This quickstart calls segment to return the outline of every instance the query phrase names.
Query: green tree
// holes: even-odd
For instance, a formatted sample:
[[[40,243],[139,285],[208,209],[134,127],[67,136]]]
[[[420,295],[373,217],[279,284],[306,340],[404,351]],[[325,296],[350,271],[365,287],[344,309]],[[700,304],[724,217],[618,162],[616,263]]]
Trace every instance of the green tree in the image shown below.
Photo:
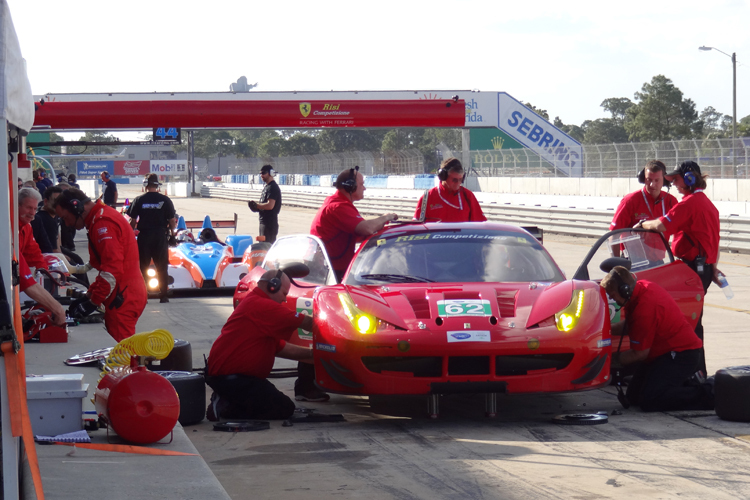
[[[86,131],[83,136],[79,138],[79,141],[94,142],[118,142],[119,140],[116,136],[107,134],[107,132],[101,131]],[[102,145],[104,146],[88,146],[85,150],[87,154],[111,154],[117,150],[117,146]]]
[[[553,125],[561,130],[577,141],[579,142],[583,142],[585,134],[584,128],[576,125],[568,125],[563,123],[559,116],[554,118]]]
[[[629,98],[607,98],[599,105],[611,114],[611,118],[614,124],[624,127],[625,121],[627,116],[627,112],[634,104]]]
[[[286,149],[285,154],[289,156],[314,155],[320,153],[320,146],[316,138],[307,132],[298,132],[287,139],[286,144]]]
[[[737,128],[737,133],[739,137],[750,137],[750,115],[749,115],[741,119],[740,118]]]
[[[708,105],[700,114],[700,121],[702,124],[702,132],[704,138],[722,138],[731,137],[732,129],[732,117],[728,115],[724,115],[716,110],[712,107]]]
[[[683,99],[683,94],[670,80],[661,74],[653,77],[650,83],[644,83],[640,92],[634,94],[636,104],[628,108],[626,113],[625,128],[630,140],[645,141],[659,141],[688,138],[699,136],[701,131],[701,126],[695,107],[695,103],[690,99]]]
[[[544,118],[545,120],[549,121],[549,115],[547,111],[540,108],[536,108],[533,104],[527,102],[522,104],[526,105],[525,106],[533,111],[537,114]]]
[[[358,129],[350,128],[345,128],[341,129],[324,129],[317,135],[316,139],[320,147],[320,153],[335,153],[351,151],[379,151],[382,142],[386,132],[381,130]]]
[[[595,120],[587,120],[581,125],[584,132],[584,136],[583,143],[588,144],[622,143],[628,141],[628,135],[624,127],[620,125],[612,118],[604,118]]]

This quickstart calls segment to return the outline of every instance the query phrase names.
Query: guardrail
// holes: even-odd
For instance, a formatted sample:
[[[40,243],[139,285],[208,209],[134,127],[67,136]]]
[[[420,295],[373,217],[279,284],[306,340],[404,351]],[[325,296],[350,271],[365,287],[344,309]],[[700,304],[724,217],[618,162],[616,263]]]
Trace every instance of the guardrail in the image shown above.
[[[607,232],[614,213],[612,210],[599,210],[515,205],[490,203],[481,205],[487,220],[523,226],[538,226],[546,232],[579,236],[598,237]],[[720,218],[720,250],[750,253],[750,217],[725,216]],[[389,212],[396,212],[400,218],[411,219],[415,211],[417,199],[411,198],[380,198],[370,197],[357,202],[357,209],[364,215],[379,215]],[[284,192],[282,201],[285,205],[317,210],[322,204],[327,195],[322,193],[308,192]],[[209,186],[202,186],[201,196],[246,201],[257,198],[259,191]]]

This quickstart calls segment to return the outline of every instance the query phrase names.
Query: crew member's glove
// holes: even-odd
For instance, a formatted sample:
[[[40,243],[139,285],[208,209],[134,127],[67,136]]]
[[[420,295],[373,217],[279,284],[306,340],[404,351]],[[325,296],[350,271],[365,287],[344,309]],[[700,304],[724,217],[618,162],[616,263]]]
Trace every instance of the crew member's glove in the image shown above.
[[[79,319],[89,315],[96,311],[97,306],[90,301],[88,297],[82,297],[73,302],[69,307],[67,311],[68,317],[75,319]]]
[[[258,209],[257,204],[254,200],[250,200],[248,203],[248,205],[251,211],[254,212],[259,212],[259,207]]]

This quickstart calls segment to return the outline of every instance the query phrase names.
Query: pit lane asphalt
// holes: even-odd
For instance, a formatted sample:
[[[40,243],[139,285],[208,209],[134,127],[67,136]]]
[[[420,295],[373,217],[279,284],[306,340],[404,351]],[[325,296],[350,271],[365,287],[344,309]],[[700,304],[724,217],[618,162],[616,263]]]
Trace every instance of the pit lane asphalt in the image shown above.
[[[484,418],[484,399],[480,396],[441,397],[439,420],[426,418],[426,397],[369,398],[332,395],[331,402],[297,404],[324,413],[342,413],[347,422],[296,424],[290,428],[273,421],[270,430],[245,433],[214,433],[208,420],[183,430],[192,443],[181,443],[179,449],[195,448],[231,498],[305,499],[328,497],[378,499],[653,498],[750,498],[750,425],[722,421],[712,412],[676,412],[647,414],[621,408],[611,387],[582,393],[547,395],[499,396],[497,418]],[[707,294],[704,319],[708,368],[711,372],[726,366],[750,364],[750,348],[747,343],[750,255],[721,254],[720,265],[728,277],[736,296],[728,302],[714,285]],[[193,345],[193,367],[198,367],[232,310],[230,296],[173,298],[168,305],[151,299],[138,325],[138,332],[164,327]],[[77,352],[112,345],[101,325],[82,325],[71,329],[71,344],[29,345],[27,358],[44,349],[49,364],[36,373],[84,373],[92,396],[97,370],[65,368],[61,359]],[[180,472],[174,459],[165,457],[158,461],[176,469],[151,468],[158,477],[147,481],[158,485],[153,495],[147,488],[134,490],[137,498],[214,498],[205,495],[209,489],[194,489],[178,483],[191,476],[199,486],[212,483],[199,463]],[[231,218],[234,211],[240,215],[238,234],[256,234],[257,216],[249,212],[245,203],[226,200],[173,198],[179,213],[189,220]],[[570,277],[595,240],[546,234],[545,246]],[[280,235],[308,233],[313,211],[283,207],[280,216]],[[551,422],[552,416],[569,411],[582,412],[607,411],[610,423],[594,426],[561,426]],[[293,378],[273,380],[281,390],[293,397]],[[132,472],[135,466],[111,466],[112,474]],[[275,367],[292,367],[291,362],[279,361]],[[49,491],[47,498],[65,498]],[[222,239],[229,232],[219,230]]]

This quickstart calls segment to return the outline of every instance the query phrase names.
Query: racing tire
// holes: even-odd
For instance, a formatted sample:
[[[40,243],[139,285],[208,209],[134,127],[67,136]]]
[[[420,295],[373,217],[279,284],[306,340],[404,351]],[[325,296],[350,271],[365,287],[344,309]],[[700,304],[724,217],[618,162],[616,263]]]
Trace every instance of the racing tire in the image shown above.
[[[750,366],[736,366],[718,370],[715,375],[714,391],[715,399],[715,411],[718,417],[724,420],[742,422],[750,422]]]
[[[193,368],[192,365],[192,349],[189,342],[181,339],[175,339],[173,348],[167,357],[161,360],[149,361],[147,364],[147,368],[152,371],[158,372],[167,371],[172,371],[191,372]]]
[[[172,385],[175,389],[178,395],[180,403],[180,413],[178,419],[179,423],[183,426],[198,424],[204,419],[206,408],[206,387],[204,377],[196,373],[184,371],[161,371],[156,373],[165,377]]]

